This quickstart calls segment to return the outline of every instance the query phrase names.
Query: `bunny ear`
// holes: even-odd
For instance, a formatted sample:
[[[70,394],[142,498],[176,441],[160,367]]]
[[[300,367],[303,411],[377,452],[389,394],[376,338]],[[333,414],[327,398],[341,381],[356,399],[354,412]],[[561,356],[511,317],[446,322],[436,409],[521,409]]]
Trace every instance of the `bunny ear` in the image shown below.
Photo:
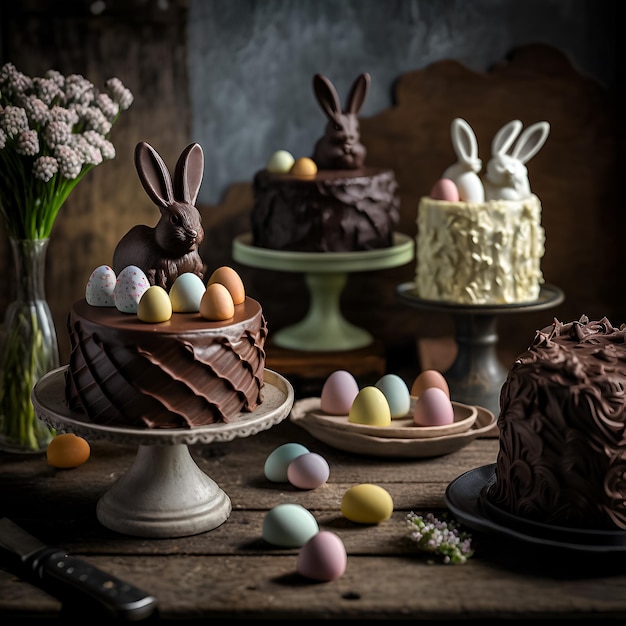
[[[331,82],[324,76],[320,74],[316,74],[314,77],[314,91],[319,104],[326,114],[331,120],[335,120],[341,112],[341,104],[336,90]]]
[[[459,160],[469,163],[478,160],[478,147],[475,135],[471,127],[467,121],[461,118],[455,118],[451,124],[451,133],[452,143]]]
[[[544,144],[549,133],[550,127],[549,122],[538,122],[528,127],[521,135],[512,152],[512,156],[524,163],[531,159],[540,149]]]
[[[356,115],[362,107],[368,93],[371,80],[369,73],[363,73],[355,79],[347,98],[346,112]]]
[[[173,189],[170,174],[163,160],[153,147],[145,142],[139,142],[135,149],[135,164],[141,182],[145,190],[155,204],[165,207],[171,204],[174,200]]]
[[[496,134],[492,142],[492,154],[502,154],[506,153],[515,140],[522,128],[522,122],[518,120],[512,120],[512,121],[503,126]]]
[[[174,179],[174,196],[177,200],[182,201],[188,204],[195,205],[199,191],[203,176],[204,166],[204,160],[202,148],[198,143],[192,143],[181,154],[176,165]]]

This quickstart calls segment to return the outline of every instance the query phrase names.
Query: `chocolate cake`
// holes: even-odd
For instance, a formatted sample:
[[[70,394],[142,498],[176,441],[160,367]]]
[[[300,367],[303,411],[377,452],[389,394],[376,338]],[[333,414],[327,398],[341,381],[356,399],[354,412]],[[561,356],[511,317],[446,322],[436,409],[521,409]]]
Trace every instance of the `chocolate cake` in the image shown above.
[[[254,203],[251,214],[251,227],[254,246],[278,250],[314,252],[347,252],[377,249],[393,246],[393,231],[399,220],[398,185],[393,170],[365,165],[366,149],[361,143],[357,115],[363,104],[369,88],[370,78],[368,74],[359,75],[353,84],[343,111],[335,88],[327,78],[318,74],[313,81],[315,95],[328,120],[325,133],[316,143],[312,158],[317,168],[316,172],[308,176],[298,176],[293,171],[277,172],[265,169],[256,173],[253,180]]]
[[[488,501],[510,514],[539,523],[568,528],[598,530],[626,530],[626,324],[617,329],[605,318],[595,322],[582,315],[579,321],[564,324],[558,321],[538,332],[531,346],[516,359],[502,388],[500,414],[498,419],[499,441],[495,479],[488,492]]]

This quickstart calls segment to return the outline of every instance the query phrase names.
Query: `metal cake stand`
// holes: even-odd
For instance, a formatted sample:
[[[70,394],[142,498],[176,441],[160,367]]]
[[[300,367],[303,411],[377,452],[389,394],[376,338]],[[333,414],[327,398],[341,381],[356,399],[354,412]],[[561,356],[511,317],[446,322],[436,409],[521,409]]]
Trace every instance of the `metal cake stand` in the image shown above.
[[[84,415],[69,410],[65,398],[65,371],[67,365],[47,373],[36,384],[31,395],[37,417],[60,432],[72,432],[89,440],[102,439],[114,442],[139,445],[133,466],[98,500],[97,517],[103,525],[117,532],[136,536],[158,538],[188,536],[215,529],[228,519],[232,508],[230,498],[217,484],[197,466],[188,449],[188,445],[230,441],[240,437],[247,437],[268,429],[285,419],[290,413],[294,400],[294,390],[287,380],[272,370],[265,369],[262,404],[252,413],[239,413],[230,423],[218,423],[191,429],[146,429],[88,423]]]
[[[482,406],[498,416],[500,391],[508,373],[498,359],[496,350],[498,341],[497,322],[499,316],[507,314],[539,311],[557,306],[564,300],[564,293],[558,287],[547,284],[542,285],[538,299],[527,303],[492,305],[460,305],[423,299],[417,296],[414,283],[402,283],[397,288],[397,293],[402,302],[425,311],[450,314],[454,320],[457,351],[456,359],[451,366],[444,374],[449,385],[451,397],[455,401],[471,405]]]
[[[284,348],[306,351],[344,351],[357,349],[373,344],[373,336],[364,329],[350,323],[344,318],[340,308],[340,298],[350,273],[394,268],[410,262],[414,256],[414,239],[404,234],[394,234],[393,246],[386,248],[354,252],[300,252],[273,250],[252,245],[252,233],[245,233],[235,238],[233,244],[233,259],[241,263],[257,268],[287,272],[305,273],[305,281],[310,294],[310,303],[308,312],[300,322],[279,330],[273,334],[273,343]]]

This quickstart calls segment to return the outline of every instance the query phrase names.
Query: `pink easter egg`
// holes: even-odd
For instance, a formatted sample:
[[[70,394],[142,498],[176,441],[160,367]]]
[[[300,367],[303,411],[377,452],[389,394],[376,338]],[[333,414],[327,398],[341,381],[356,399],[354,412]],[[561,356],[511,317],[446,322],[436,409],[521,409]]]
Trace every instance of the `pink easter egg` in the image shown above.
[[[436,200],[442,200],[452,202],[458,202],[460,198],[458,189],[455,183],[450,179],[442,178],[435,183],[430,193],[430,197]]]

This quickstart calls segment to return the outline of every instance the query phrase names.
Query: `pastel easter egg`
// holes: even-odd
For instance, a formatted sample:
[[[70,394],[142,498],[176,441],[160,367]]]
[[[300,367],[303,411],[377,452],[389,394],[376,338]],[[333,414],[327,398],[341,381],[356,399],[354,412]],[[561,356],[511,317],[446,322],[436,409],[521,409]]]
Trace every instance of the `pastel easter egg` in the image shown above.
[[[264,540],[273,545],[283,547],[301,547],[315,535],[319,532],[319,526],[314,516],[301,505],[292,503],[284,503],[276,506],[267,512],[263,520],[262,531],[262,536]]]
[[[432,199],[441,200],[452,202],[457,202],[460,200],[459,191],[455,183],[451,179],[443,178],[436,181],[430,192],[430,196]]]
[[[151,285],[143,294],[138,304],[137,311],[137,317],[142,321],[150,323],[160,323],[168,321],[172,315],[172,306],[170,298],[166,290],[160,286],[156,285]]]
[[[391,495],[383,488],[374,484],[365,483],[351,487],[345,492],[341,502],[341,512],[344,517],[354,522],[368,524],[377,524],[390,518],[393,511],[393,501]]]
[[[335,580],[344,574],[347,564],[347,553],[344,543],[338,535],[330,531],[321,530],[317,533],[300,548],[296,560],[296,569],[299,574],[312,580],[327,582]]]
[[[121,270],[117,278],[116,285],[114,289],[114,300],[116,308],[122,313],[136,314],[138,305],[143,293],[151,286],[143,270],[136,266],[130,265]]]
[[[206,288],[202,279],[196,274],[190,272],[186,272],[179,275],[171,286],[169,294],[172,306],[172,311],[178,313],[190,313],[199,312],[201,300]]]
[[[326,483],[329,477],[330,471],[328,463],[321,455],[313,452],[309,452],[298,456],[291,461],[287,468],[287,473],[288,481],[294,486],[300,489],[307,490],[315,489]]]
[[[295,161],[295,160],[292,154],[285,150],[278,150],[272,154],[267,164],[266,169],[271,173],[288,173],[291,169]]]
[[[264,474],[267,479],[273,482],[288,482],[288,468],[290,464],[295,458],[310,451],[302,444],[290,442],[279,446],[270,453],[266,459],[264,466]]]
[[[437,387],[430,387],[423,391],[416,401],[413,416],[414,423],[419,426],[440,426],[454,423],[454,410],[451,402],[449,398],[443,390]]]
[[[207,282],[207,286],[217,283],[224,285],[228,290],[235,305],[242,304],[245,300],[245,290],[242,279],[234,269],[228,266],[223,266],[218,268],[212,273]]]
[[[199,311],[201,316],[210,321],[224,321],[234,316],[235,307],[232,296],[227,288],[222,283],[214,283],[207,286],[200,303]]]
[[[86,285],[85,296],[87,303],[92,306],[103,307],[115,307],[114,292],[117,278],[113,269],[107,265],[101,265],[94,270],[91,274]]]
[[[323,412],[332,415],[348,415],[355,399],[360,390],[357,381],[351,373],[345,370],[336,370],[329,375],[325,381],[321,390],[320,407]]]
[[[391,412],[389,404],[383,392],[375,386],[367,386],[359,391],[353,403],[348,416],[349,423],[362,424],[384,427],[391,425]]]
[[[432,387],[436,387],[444,391],[449,399],[450,395],[449,387],[446,378],[439,371],[432,369],[428,369],[421,372],[414,381],[411,387],[410,395],[412,396],[419,397],[425,389]]]
[[[401,377],[395,374],[390,373],[382,376],[374,385],[383,392],[389,404],[392,419],[406,417],[410,410],[410,393],[407,385]]]

